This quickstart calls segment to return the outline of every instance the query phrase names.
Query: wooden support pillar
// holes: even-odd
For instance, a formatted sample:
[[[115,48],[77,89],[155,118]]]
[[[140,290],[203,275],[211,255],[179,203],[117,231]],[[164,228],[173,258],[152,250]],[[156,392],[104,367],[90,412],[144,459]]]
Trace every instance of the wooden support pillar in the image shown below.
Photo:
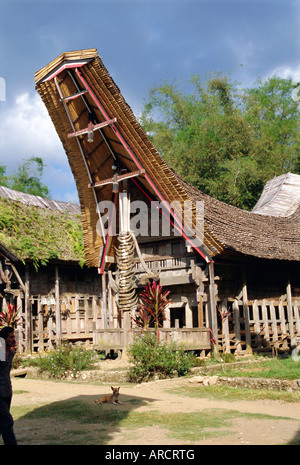
[[[55,301],[56,321],[56,336],[57,344],[61,344],[62,339],[61,320],[60,298],[59,281],[59,276],[58,267],[59,266],[55,265]]]
[[[279,305],[280,324],[281,330],[281,335],[283,342],[283,346],[282,344],[283,349],[287,349],[287,343],[286,338],[287,334],[286,321],[284,309],[282,300],[280,300]]]
[[[38,347],[39,351],[43,351],[44,349],[44,340],[43,321],[43,310],[42,308],[40,296],[39,295],[37,303],[38,323]]]
[[[204,327],[204,320],[203,303],[203,295],[201,295],[199,296],[198,307],[198,327],[200,328]]]
[[[198,327],[201,328],[204,326],[203,303],[204,286],[203,279],[203,274],[202,269],[200,266],[196,265],[195,266],[193,262],[192,270],[193,268],[193,277],[195,281],[195,282],[198,286],[196,292],[196,299],[198,303],[197,314],[198,312]]]
[[[216,345],[215,349],[218,350],[218,335],[217,314],[216,295],[215,288],[214,265],[211,261],[208,266],[209,268],[209,324],[215,340],[216,344]]]
[[[187,301],[185,305],[185,324],[186,328],[193,328],[193,320],[192,309],[190,303],[190,299],[187,299]]]
[[[25,274],[25,341],[26,351],[28,352],[32,352],[33,350],[33,344],[32,323],[31,307],[30,302],[30,277],[28,265],[26,265]]]
[[[103,329],[107,329],[107,299],[106,280],[106,274],[107,273],[103,272],[102,277],[102,313]]]
[[[222,350],[226,353],[230,353],[230,343],[229,326],[228,315],[229,317],[227,298],[223,299],[221,304],[222,324],[222,336],[224,345]]]
[[[72,325],[71,312],[68,312],[67,321],[67,333],[71,335],[72,333]],[[69,297],[67,299],[67,309],[70,309],[71,307],[71,301]]]
[[[244,282],[242,290],[243,304],[243,312],[245,328],[245,329],[246,351],[252,353],[251,342],[250,323],[248,301],[247,289],[246,282]]]
[[[292,299],[291,286],[290,280],[289,279],[286,290],[287,296],[287,311],[288,317],[289,331],[291,342],[292,342],[295,336],[294,330],[293,313]]]
[[[168,305],[165,310],[165,315],[166,319],[163,322],[163,327],[166,328],[170,328],[170,309],[169,305]]]
[[[22,301],[20,293],[17,297],[17,309],[19,310],[20,314],[20,319],[21,321],[17,328],[18,330],[18,350],[21,354],[22,353],[25,351],[26,344],[25,346],[24,328],[22,322],[23,324],[23,317],[24,313],[22,307]],[[24,294],[25,292],[25,284],[23,288]]]
[[[261,347],[261,334],[260,321],[258,305],[256,298],[253,303],[253,313],[254,323],[254,327],[256,342],[256,347],[259,348]]]
[[[97,304],[95,296],[93,296],[92,299],[92,303],[93,321],[93,345],[97,345],[98,343],[99,336],[98,331],[99,327],[98,316],[97,308]]]
[[[234,328],[234,332],[236,336],[236,350],[237,352],[241,352],[242,350],[241,344],[240,325],[240,316],[238,303],[236,299],[235,299],[232,305],[233,320]]]
[[[270,341],[269,328],[269,324],[267,308],[265,299],[263,299],[262,306],[263,328],[264,326],[264,337],[265,341],[269,342]]]
[[[272,327],[272,340],[274,344],[274,347],[278,347],[278,333],[277,324],[276,313],[273,301],[270,304],[271,325]]]
[[[295,302],[294,307],[294,313],[296,324],[296,331],[298,336],[300,336],[300,322],[299,307],[297,302]]]

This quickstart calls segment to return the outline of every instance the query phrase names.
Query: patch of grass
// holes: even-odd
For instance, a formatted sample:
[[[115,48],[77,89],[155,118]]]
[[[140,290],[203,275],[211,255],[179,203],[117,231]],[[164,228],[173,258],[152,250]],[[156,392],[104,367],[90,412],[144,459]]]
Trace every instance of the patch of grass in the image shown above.
[[[296,403],[300,401],[300,393],[296,392],[278,391],[273,391],[260,389],[238,388],[222,385],[218,386],[186,386],[169,390],[169,392],[191,397],[205,398],[231,401],[244,400],[254,401],[257,400],[278,400],[292,403]]]
[[[24,442],[33,441],[35,436],[34,432],[39,430],[39,424],[48,424],[49,428],[43,434],[38,436],[39,444],[104,444],[109,442],[113,434],[120,429],[133,432],[146,427],[158,427],[168,436],[184,441],[196,442],[205,438],[223,435],[232,434],[229,430],[232,425],[232,421],[237,418],[258,419],[285,419],[281,417],[276,417],[268,415],[243,413],[235,410],[215,409],[208,409],[197,412],[186,412],[162,413],[156,410],[147,412],[142,412],[129,409],[107,409],[100,406],[94,406],[85,400],[77,399],[57,402],[46,405],[29,405],[22,407],[12,407],[12,413],[15,419],[20,421],[20,427],[23,420],[27,426],[25,431],[31,432],[27,439],[26,434],[20,430]],[[52,429],[50,424],[56,424],[56,429]],[[54,433],[61,430],[61,434]]]
[[[259,363],[240,366],[238,367],[228,367],[223,365],[220,369],[220,373],[222,376],[235,377],[257,377],[277,379],[287,379],[292,380],[300,378],[300,362],[292,359],[292,357],[285,358],[267,358],[262,359]]]

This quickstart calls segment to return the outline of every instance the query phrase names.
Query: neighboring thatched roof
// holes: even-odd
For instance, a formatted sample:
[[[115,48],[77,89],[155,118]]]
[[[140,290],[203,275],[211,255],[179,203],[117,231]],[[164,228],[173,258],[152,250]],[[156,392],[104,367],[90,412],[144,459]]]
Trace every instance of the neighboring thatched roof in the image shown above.
[[[300,261],[300,207],[289,217],[280,217],[263,215],[240,209],[219,201],[205,194],[181,180],[181,182],[192,199],[203,201],[205,206],[205,216],[204,220],[207,228],[224,247],[224,251],[233,251],[259,258]]]
[[[300,176],[289,172],[280,176],[275,177],[267,182],[260,198],[253,209],[253,212],[264,215],[277,216],[284,217],[289,216],[297,210],[300,204]]]
[[[0,243],[3,250],[8,250],[11,256],[7,258],[33,262],[35,266],[46,263],[50,260],[56,260],[84,262],[83,239],[80,211],[80,207],[74,204],[47,199],[24,193],[0,186]]]
[[[61,213],[68,213],[76,215],[80,215],[80,206],[69,202],[58,201],[41,197],[21,192],[2,186],[0,186],[0,197],[8,199],[14,201],[18,201],[24,204],[34,206],[41,208],[45,208],[51,210]]]
[[[92,188],[87,186],[113,177],[112,165],[116,164],[115,155],[121,167],[129,172],[144,170],[144,174],[138,177],[140,184],[155,198],[170,203],[175,201],[200,200],[204,201],[205,214],[204,235],[204,255],[213,257],[229,250],[262,258],[289,260],[300,260],[299,217],[299,208],[290,218],[278,218],[245,211],[225,204],[204,194],[180,179],[161,157],[136,119],[98,55],[96,49],[65,53],[35,74],[36,88],[45,104],[66,152],[77,186],[82,214],[86,260],[91,266],[98,266],[103,241],[97,230],[98,215],[96,209],[98,201],[112,199],[112,184]],[[116,122],[108,125],[94,133],[94,141],[90,143],[85,135],[68,138],[68,134],[87,128],[91,109],[98,124],[116,117]],[[85,94],[71,100],[65,100],[69,96],[88,89]],[[66,107],[70,115],[70,120],[66,112]],[[193,212],[197,208],[193,202]]]

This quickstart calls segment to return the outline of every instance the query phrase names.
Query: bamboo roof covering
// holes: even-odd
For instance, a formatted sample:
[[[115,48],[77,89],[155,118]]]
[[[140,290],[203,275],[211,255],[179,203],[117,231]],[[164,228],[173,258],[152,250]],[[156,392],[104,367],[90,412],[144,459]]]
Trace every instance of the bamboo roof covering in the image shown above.
[[[87,265],[98,266],[104,243],[101,235],[97,232],[99,225],[98,221],[97,204],[102,200],[111,200],[113,196],[113,184],[106,184],[105,180],[112,179],[115,174],[114,167],[118,165],[118,173],[137,173],[140,185],[156,199],[163,203],[192,201],[190,215],[196,212],[196,201],[204,201],[204,245],[199,251],[207,261],[227,250],[233,250],[237,252],[258,257],[288,260],[300,260],[299,219],[299,209],[287,219],[271,217],[241,210],[213,199],[184,182],[166,163],[155,148],[132,112],[95,49],[65,52],[35,74],[36,88],[47,109],[63,145],[76,182],[81,208],[86,259]],[[88,141],[87,135],[78,132],[90,127],[91,122],[98,129],[93,132],[93,141]],[[114,250],[110,245],[110,255]]]

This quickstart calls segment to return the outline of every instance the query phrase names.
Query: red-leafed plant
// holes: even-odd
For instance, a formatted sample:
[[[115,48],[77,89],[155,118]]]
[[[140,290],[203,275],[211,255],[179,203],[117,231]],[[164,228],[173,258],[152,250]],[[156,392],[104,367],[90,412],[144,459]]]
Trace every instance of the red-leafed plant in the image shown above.
[[[162,322],[166,319],[165,312],[166,307],[172,301],[168,297],[170,291],[164,291],[163,293],[162,287],[158,282],[154,281],[146,286],[140,295],[141,302],[139,307],[137,311],[137,316],[134,320],[136,324],[145,330],[149,328],[150,324],[154,324],[157,335],[159,326],[162,326]]]
[[[20,321],[19,315],[19,311],[17,310],[15,305],[7,304],[7,308],[1,311],[0,314],[0,328],[6,326],[10,326],[14,328],[16,328]]]

